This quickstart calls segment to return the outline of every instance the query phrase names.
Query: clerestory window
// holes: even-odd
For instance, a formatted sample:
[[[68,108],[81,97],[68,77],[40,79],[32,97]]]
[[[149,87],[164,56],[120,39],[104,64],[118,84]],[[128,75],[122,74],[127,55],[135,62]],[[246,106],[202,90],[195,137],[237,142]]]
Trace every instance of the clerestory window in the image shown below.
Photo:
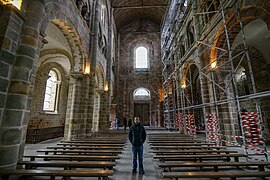
[[[137,48],[136,47],[135,56],[135,62],[136,60],[135,67],[137,69],[147,69],[148,67],[148,52],[146,48],[142,46],[141,46]]]
[[[101,9],[101,19],[103,26],[105,26],[105,22],[107,21],[105,21],[106,15],[106,5],[104,0],[102,0]]]

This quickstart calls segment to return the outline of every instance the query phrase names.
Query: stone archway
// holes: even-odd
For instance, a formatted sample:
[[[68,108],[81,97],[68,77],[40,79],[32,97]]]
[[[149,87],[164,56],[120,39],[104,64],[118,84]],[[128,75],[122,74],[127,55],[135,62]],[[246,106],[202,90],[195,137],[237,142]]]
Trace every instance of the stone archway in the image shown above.
[[[151,99],[151,95],[149,90],[145,88],[141,87],[134,90],[133,94],[134,108],[134,117],[139,117],[143,125],[150,126],[151,124],[151,103],[150,104]]]

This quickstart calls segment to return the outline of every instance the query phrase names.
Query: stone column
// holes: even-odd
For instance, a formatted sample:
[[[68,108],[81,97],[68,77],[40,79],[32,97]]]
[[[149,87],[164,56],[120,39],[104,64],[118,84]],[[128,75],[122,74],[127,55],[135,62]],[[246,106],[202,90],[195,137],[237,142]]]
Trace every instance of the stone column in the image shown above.
[[[88,94],[85,95],[88,97],[84,97],[88,99],[88,103],[86,105],[86,113],[87,111],[86,117],[87,115],[86,124],[86,136],[92,136],[92,126],[93,116],[94,102],[94,98],[95,92],[94,94],[95,89],[95,85],[96,81],[94,76],[88,76],[87,79],[87,83],[88,81],[86,88],[88,88]]]
[[[5,6],[0,6],[2,13],[1,11],[0,23],[1,21],[0,40],[0,49],[1,47],[0,56],[0,133],[0,168],[10,167],[14,167],[17,161],[19,152],[20,140],[20,131],[15,126],[21,127],[21,123],[23,115],[23,110],[19,110],[15,111],[5,109],[8,95],[8,89],[10,84],[11,74],[13,66],[15,59],[16,49],[18,45],[19,36],[24,19],[24,16],[15,8],[10,5]],[[14,137],[15,134],[16,139],[12,140]],[[13,145],[17,146],[14,149]]]
[[[236,141],[235,135],[239,135],[239,127],[237,110],[237,106],[235,101],[231,101],[227,104],[221,105],[220,112],[221,113],[222,113],[221,132],[222,134],[226,134],[225,135],[224,139],[226,140],[225,144],[226,143],[230,142],[235,143]],[[233,86],[232,87],[230,76],[227,76],[225,80],[225,87],[227,87],[227,99],[230,99],[235,98],[233,91],[234,91]]]
[[[21,25],[23,21],[22,16],[15,12],[16,10],[12,7],[0,16],[4,18],[5,25],[1,18],[1,33],[5,32],[4,39],[1,49],[1,63],[5,61],[4,66],[0,65],[1,76],[6,76],[6,79],[0,78],[0,80],[6,80],[1,82],[0,91],[5,91],[1,98],[0,109],[2,113],[0,131],[0,168],[15,168],[17,161],[21,159],[24,152],[24,148],[30,109],[32,90],[31,88],[34,83],[34,78],[36,70],[34,65],[39,53],[39,33],[40,25],[44,12],[44,0],[29,0],[28,2],[27,17],[21,29]],[[6,51],[5,47],[10,47],[10,51]],[[15,60],[12,52],[16,52]],[[2,31],[2,24],[4,29],[8,31]],[[18,38],[20,44],[17,46]]]
[[[70,74],[69,90],[68,95],[67,107],[66,118],[65,124],[64,139],[67,140],[77,139],[86,135],[86,128],[85,121],[83,116],[82,103],[82,92],[81,94],[83,88],[82,83],[84,76],[85,75],[81,72],[74,72]]]
[[[106,132],[108,131],[110,126],[109,121],[109,92],[107,91],[103,91],[102,90],[98,91],[98,92],[100,96],[100,103],[99,120],[99,130],[97,131],[102,132]]]

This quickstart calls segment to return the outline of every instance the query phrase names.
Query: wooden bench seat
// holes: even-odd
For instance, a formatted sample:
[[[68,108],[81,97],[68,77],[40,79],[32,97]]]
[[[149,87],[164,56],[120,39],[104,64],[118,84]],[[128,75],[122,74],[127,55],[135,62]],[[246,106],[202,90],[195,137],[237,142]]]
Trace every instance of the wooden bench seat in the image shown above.
[[[160,146],[156,145],[158,146],[151,146],[152,149],[179,149],[177,150],[183,149],[181,150],[188,149],[218,149],[216,150],[222,149],[226,149],[226,147],[224,146],[173,146],[175,145],[169,146]]]
[[[76,144],[108,144],[112,145],[116,144],[119,145],[123,145],[127,142],[125,141],[115,141],[111,140],[113,141],[107,141],[97,140],[95,141],[60,141],[60,143]]]
[[[177,138],[173,137],[166,137],[154,138],[148,137],[148,140],[153,141],[157,141],[164,140],[168,139],[174,141],[174,140],[178,140],[193,141],[201,141],[199,140],[207,141],[204,139],[193,138],[181,137],[179,138],[175,137]]]
[[[101,155],[117,155],[121,153],[121,151],[119,150],[81,150],[77,149],[65,150],[56,150],[44,149],[40,149],[42,150],[37,150],[37,152],[41,152],[47,154],[51,153],[56,154],[82,154],[87,155],[85,154]]]
[[[185,161],[189,160],[196,161],[200,161],[210,159],[214,159],[218,160],[218,159],[230,161],[230,158],[234,158],[235,162],[239,162],[239,157],[247,157],[247,155],[243,154],[208,154],[200,155],[194,154],[196,155],[158,155],[154,156],[154,159],[159,159],[159,160],[164,162],[165,161],[181,161],[185,160]]]
[[[214,153],[216,154],[225,153],[227,154],[232,153],[236,153],[239,151],[233,150],[206,150],[208,149],[204,150],[205,149],[201,150],[171,150],[167,149],[169,150],[153,150],[152,152],[157,154],[158,155],[172,155],[189,154],[210,154]]]
[[[67,170],[69,169],[76,168],[95,168],[112,169],[115,165],[116,167],[116,163],[115,162],[103,161],[84,161],[80,162],[68,161],[21,161],[23,162],[18,162],[17,165],[24,165],[25,167],[25,169],[31,169],[37,167],[62,167]]]
[[[216,173],[219,169],[219,167],[230,166],[234,166],[238,167],[243,166],[257,166],[259,171],[265,171],[265,166],[266,166],[270,165],[270,162],[160,162],[162,163],[158,163],[158,166],[165,169],[168,168],[170,172],[172,167],[201,167],[199,168],[207,167],[213,167],[214,171],[216,171]]]
[[[148,143],[153,143],[151,144],[158,143],[198,143],[202,142],[205,143],[205,141],[197,140],[148,140]]]
[[[157,145],[160,146],[212,146],[216,144],[210,143],[198,143],[200,142],[196,143],[197,142],[193,143],[171,143],[167,142],[169,143],[150,143],[151,146]]]
[[[90,150],[121,150],[124,148],[122,147],[105,146],[71,146],[73,147],[67,146],[50,146],[46,148],[49,149],[56,149],[54,150],[63,149],[71,149],[69,150],[73,149]]]
[[[29,155],[25,156],[22,157],[26,158],[30,158],[31,161],[33,161],[37,158],[44,158],[44,160],[61,160],[78,161],[114,161],[120,157],[116,156],[98,156],[80,155]]]
[[[86,143],[57,143],[57,145],[66,146],[72,146],[70,147],[77,146],[95,146],[100,147],[100,146],[115,147],[124,147],[124,144],[106,144],[92,143],[93,144],[89,143],[90,144]]]
[[[235,171],[232,171],[228,172],[164,172],[162,173],[164,178],[173,178],[177,180],[180,178],[220,178],[224,177],[236,179],[238,177],[270,177],[270,171],[264,172],[253,172],[239,171],[233,172]]]
[[[2,175],[2,180],[8,180],[10,175],[23,176],[49,176],[51,180],[54,180],[56,176],[61,176],[65,177],[64,180],[67,177],[98,177],[98,179],[103,179],[113,175],[113,171],[111,170],[14,170],[3,169],[1,170],[0,171],[0,175]]]

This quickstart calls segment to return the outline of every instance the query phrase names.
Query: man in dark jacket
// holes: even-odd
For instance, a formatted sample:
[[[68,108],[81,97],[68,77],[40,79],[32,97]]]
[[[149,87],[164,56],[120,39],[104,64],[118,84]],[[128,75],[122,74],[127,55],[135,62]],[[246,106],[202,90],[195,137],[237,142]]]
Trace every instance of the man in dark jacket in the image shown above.
[[[129,141],[130,141],[132,145],[133,161],[133,167],[132,172],[135,173],[136,173],[137,167],[137,157],[138,155],[139,163],[139,172],[140,174],[144,174],[143,161],[143,143],[145,142],[146,138],[146,133],[144,128],[143,125],[141,125],[139,117],[135,117],[134,120],[134,125],[131,126],[129,132]]]

